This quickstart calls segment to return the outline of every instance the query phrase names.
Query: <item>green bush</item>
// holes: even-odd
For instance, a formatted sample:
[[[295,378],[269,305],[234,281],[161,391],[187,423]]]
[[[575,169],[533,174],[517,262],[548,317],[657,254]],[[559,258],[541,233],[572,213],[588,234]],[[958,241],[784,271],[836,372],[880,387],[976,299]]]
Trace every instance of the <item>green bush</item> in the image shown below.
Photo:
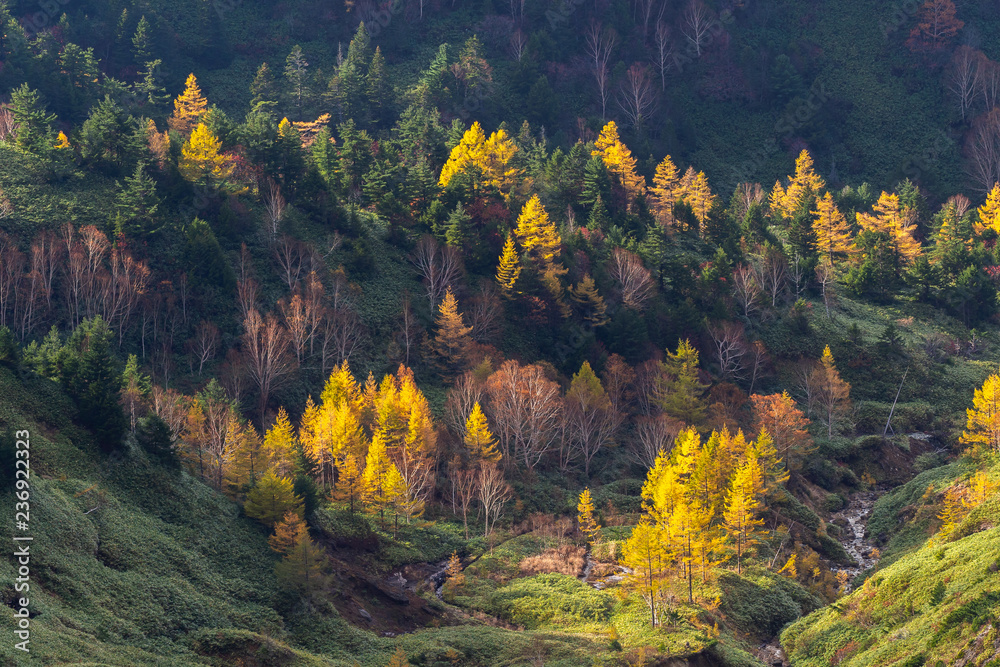
[[[719,584],[723,592],[719,609],[741,630],[764,639],[774,636],[788,623],[813,610],[823,606],[821,601],[792,580],[768,573],[745,573],[741,575],[731,572],[723,572],[719,577]]]
[[[505,587],[492,593],[487,600],[486,611],[511,622],[532,630],[548,624],[559,625],[568,625],[579,622],[605,622],[610,619],[613,601],[608,594],[594,589],[573,577],[560,574],[544,574],[517,580]]]

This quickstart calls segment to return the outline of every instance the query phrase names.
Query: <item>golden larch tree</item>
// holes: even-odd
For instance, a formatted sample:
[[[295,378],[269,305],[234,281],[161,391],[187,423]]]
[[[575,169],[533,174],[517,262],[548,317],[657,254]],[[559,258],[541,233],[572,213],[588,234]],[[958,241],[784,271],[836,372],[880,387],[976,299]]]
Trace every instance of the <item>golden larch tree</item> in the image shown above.
[[[741,465],[733,476],[724,513],[725,529],[734,542],[737,561],[737,571],[741,572],[743,559],[748,549],[756,543],[756,529],[763,524],[763,520],[757,518],[756,514],[761,505],[755,491],[755,480],[760,474],[751,460]]]
[[[385,442],[382,436],[376,432],[369,447],[363,478],[363,500],[369,511],[379,514],[380,520],[383,524],[385,511],[391,507],[396,498],[399,471],[389,457]]]
[[[512,165],[511,160],[519,149],[503,128],[487,137],[477,120],[464,134],[458,145],[453,148],[440,174],[439,187],[446,187],[456,175],[467,172],[472,176],[473,189],[477,191],[484,185],[494,187],[507,197],[515,186],[521,171]]]
[[[248,494],[244,506],[244,511],[247,516],[260,520],[263,524],[270,528],[279,522],[290,510],[302,517],[302,499],[294,493],[292,481],[288,478],[277,476],[273,470],[268,470]]]
[[[633,529],[631,535],[623,546],[620,563],[632,571],[627,580],[629,588],[637,591],[646,604],[650,612],[651,628],[657,625],[656,603],[663,583],[661,576],[665,566],[666,557],[660,529],[644,515]]]
[[[520,246],[527,255],[540,263],[543,269],[553,265],[560,249],[561,240],[554,224],[550,219],[537,195],[533,195],[525,204],[518,218],[515,233]]]
[[[967,445],[978,445],[984,449],[994,451],[1000,451],[1000,375],[991,374],[984,382],[981,388],[974,390],[973,408],[967,409],[967,423],[960,439],[961,443]]]
[[[298,535],[302,529],[307,525],[300,515],[293,511],[286,512],[281,521],[275,524],[274,529],[274,533],[268,538],[268,542],[272,550],[283,555],[287,553],[294,547]]]
[[[987,229],[991,229],[1000,235],[1000,183],[995,183],[993,187],[987,196],[985,203],[977,209],[978,215],[978,221],[975,226],[975,231],[980,234]]]
[[[588,543],[592,546],[597,539],[601,528],[594,516],[595,510],[591,494],[589,488],[585,488],[578,497],[578,514],[577,519],[580,532],[583,533]]]
[[[650,201],[653,210],[658,219],[662,224],[671,225],[673,221],[673,207],[679,197],[680,191],[680,173],[668,154],[657,166],[653,178],[653,186],[650,190]]]
[[[269,467],[273,468],[278,475],[286,476],[291,474],[295,463],[296,448],[298,443],[294,429],[284,408],[280,407],[275,423],[265,434],[264,443],[264,452]]]
[[[190,182],[199,184],[210,190],[216,189],[225,184],[234,169],[227,156],[220,154],[221,143],[212,133],[204,123],[199,123],[192,132],[190,137],[182,147],[182,154],[178,164],[179,171],[184,178]]]
[[[435,321],[437,331],[432,342],[432,349],[436,354],[442,370],[448,377],[458,374],[464,370],[467,354],[472,341],[469,335],[472,330],[472,326],[466,326],[458,309],[457,300],[449,287],[446,292],[445,296],[438,308],[438,314]]]
[[[816,235],[816,250],[824,259],[832,264],[835,258],[850,254],[854,247],[849,226],[846,219],[836,206],[831,193],[827,192],[823,197],[817,200],[817,209],[811,212],[814,217],[813,228]]]
[[[750,397],[753,429],[758,432],[766,430],[773,440],[773,444],[784,464],[790,470],[800,468],[804,457],[814,447],[808,431],[809,421],[786,390],[785,391],[779,394],[763,395],[755,394]]]
[[[469,454],[474,458],[495,461],[500,461],[501,454],[497,448],[496,440],[491,432],[485,415],[478,401],[473,406],[465,425],[464,443]]]
[[[701,224],[703,225],[716,199],[709,186],[708,179],[703,171],[699,171],[694,177],[689,187],[685,188],[684,199],[692,208],[695,215]]]
[[[955,36],[965,23],[956,17],[956,8],[952,0],[928,0],[920,7],[918,23],[911,31],[905,45],[913,51],[936,51],[945,47]]]
[[[388,663],[387,667],[410,667],[407,656],[401,647],[397,647],[396,651],[391,658],[390,662]]]
[[[814,372],[815,386],[817,390],[816,401],[823,411],[828,430],[828,437],[832,437],[836,425],[848,412],[850,408],[850,384],[842,380],[838,371],[829,344],[824,349],[819,365]]]
[[[353,454],[347,454],[338,467],[339,477],[338,482],[333,493],[333,499],[348,503],[349,511],[353,514],[355,510],[355,505],[363,497],[364,482],[361,470],[359,466],[357,457]]]
[[[912,262],[921,253],[921,247],[918,241],[914,238],[915,222],[913,212],[901,207],[898,195],[888,193],[883,191],[873,208],[874,214],[857,212],[857,220],[861,227],[866,230],[887,234],[892,242],[895,248],[905,262]]]
[[[182,94],[174,100],[174,112],[168,120],[169,129],[176,131],[185,136],[189,134],[201,121],[208,109],[207,100],[202,94],[195,76],[192,72],[186,80],[185,89]]]
[[[496,274],[496,279],[502,291],[505,296],[511,296],[514,292],[514,287],[519,277],[521,269],[520,265],[520,261],[512,235],[508,234],[500,257]]]
[[[803,149],[796,160],[794,175],[789,177],[789,184],[787,188],[782,188],[780,182],[776,183],[770,201],[772,212],[778,211],[784,217],[790,218],[794,216],[798,210],[806,201],[811,194],[818,196],[820,192],[825,186],[824,180],[815,172],[813,160],[807,150]]]
[[[603,129],[595,143],[595,147],[592,152],[592,156],[600,156],[611,174],[616,177],[624,193],[626,205],[630,209],[634,208],[636,200],[639,196],[645,193],[646,187],[645,179],[637,171],[636,166],[637,162],[629,150],[620,139],[617,126],[614,121],[609,121]]]
[[[295,590],[308,595],[321,587],[325,579],[324,572],[327,562],[326,552],[310,538],[307,525],[293,513],[285,516],[291,521],[286,525],[278,524],[271,543],[272,548],[283,554],[283,558],[275,567],[275,575],[281,585],[288,589]],[[279,528],[281,532],[280,539],[274,540],[278,535]]]

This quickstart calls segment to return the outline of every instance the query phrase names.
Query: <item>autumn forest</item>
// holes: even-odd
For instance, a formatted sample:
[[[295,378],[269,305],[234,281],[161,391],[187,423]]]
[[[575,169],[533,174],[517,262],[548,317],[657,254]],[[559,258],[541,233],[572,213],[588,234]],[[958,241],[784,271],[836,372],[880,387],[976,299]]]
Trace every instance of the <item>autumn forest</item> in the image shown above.
[[[524,1],[348,0],[343,3],[159,0],[0,0],[0,498],[28,566],[15,558],[0,562],[2,664],[439,666],[842,665],[994,665],[1000,658],[996,611],[1000,587],[1000,15],[988,0],[782,2],[693,0]]]

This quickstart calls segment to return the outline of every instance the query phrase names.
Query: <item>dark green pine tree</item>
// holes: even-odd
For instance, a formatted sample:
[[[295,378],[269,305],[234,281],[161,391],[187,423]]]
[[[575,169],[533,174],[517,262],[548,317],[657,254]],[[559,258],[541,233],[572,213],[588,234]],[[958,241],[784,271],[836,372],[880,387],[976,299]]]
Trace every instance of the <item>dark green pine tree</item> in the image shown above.
[[[599,193],[591,209],[587,224],[588,229],[596,231],[607,231],[611,224],[602,197]]]
[[[588,160],[584,169],[582,191],[580,197],[580,204],[588,208],[594,206],[599,199],[604,202],[608,202],[611,194],[611,183],[607,168],[600,156],[595,156]]]
[[[371,58],[370,37],[362,21],[349,45],[347,54],[331,83],[331,91],[339,110],[340,120],[344,122],[353,119],[358,126],[367,127],[369,122],[368,95],[368,71]]]
[[[11,111],[18,125],[15,136],[16,145],[23,150],[41,156],[47,156],[56,141],[56,136],[53,130],[53,124],[57,117],[53,114],[48,114],[44,103],[38,91],[30,89],[26,83],[11,92]]]
[[[136,96],[140,100],[140,104],[151,106],[154,110],[162,106],[170,99],[170,95],[166,92],[166,88],[161,83],[160,65],[162,61],[158,59],[145,62],[144,67],[138,74],[139,78],[133,85],[133,89]]]
[[[150,34],[151,30],[149,22],[143,14],[139,21],[135,32],[132,38],[132,51],[133,61],[136,66],[142,66],[153,60],[152,51],[152,44]]]
[[[278,98],[277,86],[275,82],[273,74],[265,61],[260,65],[250,86],[251,100],[251,109],[262,103],[269,103],[276,106]]]
[[[177,467],[179,463],[175,453],[173,435],[169,426],[164,420],[154,414],[139,418],[135,435],[139,445],[152,458],[162,464],[172,467]]]
[[[83,124],[80,133],[80,143],[82,157],[112,171],[117,171],[139,159],[146,148],[145,133],[140,131],[137,121],[108,94],[104,99],[91,108],[90,115]]]
[[[212,286],[227,294],[235,288],[235,276],[225,257],[217,239],[208,223],[196,217],[188,226],[186,232],[186,240],[183,257],[186,261],[189,277],[206,287]]]
[[[313,143],[310,148],[310,158],[317,171],[327,186],[336,188],[338,180],[338,153],[335,146],[331,141],[332,135],[328,127],[323,127],[317,134]]]
[[[126,177],[124,186],[118,183],[120,190],[115,203],[117,214],[116,236],[124,236],[129,239],[143,239],[159,230],[154,221],[160,202],[156,192],[156,182],[146,173],[144,163],[138,162],[132,175]]]
[[[816,253],[816,242],[817,238],[813,226],[813,218],[811,214],[812,206],[802,206],[788,221],[787,233],[789,242],[794,254],[804,257],[813,257]],[[814,202],[815,197],[809,197],[807,201]]]
[[[119,401],[119,394],[122,378],[119,365],[111,353],[112,332],[99,315],[92,319],[86,320],[75,330],[60,353],[59,364],[60,378],[69,395],[76,401],[80,422],[94,433],[101,449],[107,452],[118,448],[126,431],[127,423]]]
[[[308,68],[309,64],[306,60],[300,46],[296,44],[286,58],[284,73],[287,81],[290,98],[296,109],[296,120],[303,121],[303,108],[308,103],[311,92],[308,76]]]
[[[434,200],[438,192],[436,173],[431,168],[426,159],[421,159],[409,170],[405,185],[406,197],[413,215],[417,218],[424,213],[432,200]]]
[[[341,139],[338,152],[339,169],[342,179],[341,187],[347,196],[361,191],[363,175],[368,171],[372,161],[371,146],[371,138],[365,130],[358,130],[356,123],[352,120],[348,120],[337,127]]]
[[[387,77],[385,60],[380,48],[377,46],[367,73],[366,91],[372,122],[377,126],[388,125],[392,99],[391,90]]]
[[[445,226],[445,238],[446,244],[457,248],[461,248],[468,235],[467,225],[471,219],[462,206],[460,201],[449,216]]]

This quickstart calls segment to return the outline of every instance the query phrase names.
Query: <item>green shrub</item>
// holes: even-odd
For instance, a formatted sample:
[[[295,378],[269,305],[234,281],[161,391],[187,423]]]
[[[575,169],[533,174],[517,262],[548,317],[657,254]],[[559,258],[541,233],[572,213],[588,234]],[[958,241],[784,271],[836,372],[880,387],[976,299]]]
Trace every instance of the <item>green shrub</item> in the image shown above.
[[[822,508],[827,512],[835,512],[840,510],[847,506],[847,502],[841,494],[831,493],[825,497],[822,503]]]
[[[932,591],[930,601],[931,599],[931,604],[935,606],[939,604],[944,600],[946,589],[944,582],[939,580]]]
[[[794,581],[780,576],[769,574],[748,574],[738,575],[732,572],[724,572],[719,577],[719,584],[723,592],[719,609],[741,630],[762,638],[773,637],[788,623],[813,610],[822,606],[822,602]]]
[[[513,623],[532,629],[548,624],[563,625],[579,622],[605,622],[610,619],[613,600],[608,594],[594,589],[573,577],[560,574],[544,574],[517,580],[505,587],[492,593],[488,598],[486,608],[488,612]]]

